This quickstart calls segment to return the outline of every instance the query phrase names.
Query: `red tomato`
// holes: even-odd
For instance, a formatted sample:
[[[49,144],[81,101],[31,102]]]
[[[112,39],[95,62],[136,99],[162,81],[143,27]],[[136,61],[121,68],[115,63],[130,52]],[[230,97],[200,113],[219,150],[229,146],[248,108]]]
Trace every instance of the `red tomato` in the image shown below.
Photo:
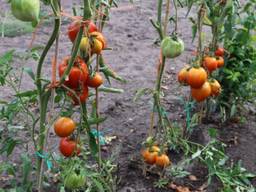
[[[102,83],[103,85],[103,79],[101,75],[100,75],[97,71],[93,77],[89,77],[87,83],[88,86],[91,87],[96,88],[100,86]]]
[[[77,57],[74,63],[73,67],[72,67],[67,79],[65,81],[65,85],[73,89],[83,88],[88,78],[89,74],[87,66],[84,62],[80,57]],[[70,57],[66,57],[59,66],[59,76],[61,77],[64,73],[67,68],[68,64],[68,59],[69,61]]]
[[[68,36],[71,41],[74,42],[81,26],[81,21],[82,17],[78,16],[75,17],[79,20],[77,20],[72,22],[68,27]],[[83,24],[84,28],[84,31],[87,31],[88,28],[88,32],[91,33],[97,31],[97,28],[95,24],[91,21],[87,22],[89,23]]]
[[[59,145],[59,149],[63,156],[68,157],[72,156],[76,154],[77,155],[79,155],[80,151],[79,147],[78,147],[76,142],[75,141],[70,139],[66,137],[61,139]]]
[[[80,91],[76,91],[77,98],[72,92],[68,92],[67,95],[71,97],[73,101],[74,106],[75,105],[79,105],[79,102],[77,97],[79,97],[81,103],[84,103],[87,99],[89,94],[89,90],[87,86],[83,86],[85,87],[81,90]]]
[[[215,56],[218,56],[223,57],[225,52],[225,49],[223,48],[218,48],[215,52]]]

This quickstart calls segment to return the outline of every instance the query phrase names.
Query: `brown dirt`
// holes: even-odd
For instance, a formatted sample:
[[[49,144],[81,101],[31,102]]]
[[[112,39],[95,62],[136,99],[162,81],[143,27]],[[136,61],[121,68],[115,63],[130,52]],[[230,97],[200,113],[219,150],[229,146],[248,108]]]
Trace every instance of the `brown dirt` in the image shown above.
[[[137,89],[144,88],[153,88],[156,76],[156,68],[157,58],[159,54],[159,48],[153,44],[157,34],[155,30],[150,24],[149,19],[156,17],[156,2],[152,0],[146,1],[137,1],[132,5],[126,1],[122,1],[119,8],[114,9],[111,14],[111,18],[103,33],[107,36],[109,47],[113,47],[113,51],[105,51],[104,56],[107,63],[114,68],[117,73],[127,79],[128,83],[121,85],[113,81],[113,87],[119,87],[124,89],[125,93],[120,95],[112,94],[104,95],[103,93],[100,97],[101,102],[100,109],[102,115],[108,117],[101,127],[104,131],[106,135],[116,135],[118,140],[114,142],[113,151],[119,151],[117,161],[119,169],[117,173],[119,177],[118,190],[120,192],[130,191],[143,192],[157,192],[172,191],[169,189],[158,189],[154,188],[153,183],[158,177],[153,175],[143,176],[140,161],[140,154],[141,144],[146,137],[147,130],[149,126],[149,119],[151,108],[151,97],[144,97],[137,104],[132,101]],[[245,167],[250,171],[256,173],[256,128],[255,130],[256,120],[254,115],[250,114],[245,124],[239,124],[235,123],[225,124],[214,123],[213,126],[217,127],[222,141],[230,145],[227,149],[227,154],[235,161],[242,160]],[[183,111],[182,106],[179,101],[180,94],[190,94],[186,88],[179,87],[176,78],[176,74],[180,68],[182,68],[191,56],[191,53],[195,47],[195,43],[191,43],[191,26],[188,19],[184,18],[187,9],[182,9],[179,15],[180,22],[179,31],[185,43],[186,47],[184,54],[176,59],[167,61],[166,73],[165,78],[166,93],[165,103],[172,121],[182,121]],[[4,53],[6,50],[14,48],[19,52],[23,52],[28,46],[31,40],[31,33],[17,37],[11,38],[5,37],[0,39],[0,53]],[[62,30],[60,48],[60,59],[70,53],[71,44],[65,35],[66,25],[64,25]],[[37,34],[36,45],[44,45],[48,38],[52,26],[45,26],[41,28]],[[207,180],[207,173],[204,167],[194,167],[192,174],[196,175],[200,180],[194,185],[199,186]],[[17,70],[24,66],[28,66],[35,70],[36,63],[31,61],[26,63],[17,61],[13,67]],[[11,100],[11,90],[7,87],[1,87],[1,99]],[[22,88],[26,90],[34,87],[33,82],[29,80],[29,76],[25,76],[22,82]],[[50,57],[48,57],[45,64],[44,74],[50,74]],[[14,159],[22,153],[22,149],[16,149]],[[217,184],[211,189],[206,191],[218,191]],[[237,143],[231,143],[234,137],[238,138]],[[69,11],[70,6],[68,2],[65,9]],[[209,127],[209,125],[204,125],[203,128]],[[200,139],[205,139],[203,134]],[[176,155],[170,153],[171,157]]]

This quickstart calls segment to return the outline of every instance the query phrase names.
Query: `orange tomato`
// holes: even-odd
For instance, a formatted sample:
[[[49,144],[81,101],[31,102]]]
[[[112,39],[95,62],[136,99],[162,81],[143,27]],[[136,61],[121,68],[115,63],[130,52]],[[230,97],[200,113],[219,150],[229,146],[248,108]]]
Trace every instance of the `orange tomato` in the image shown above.
[[[205,82],[202,87],[198,89],[192,88],[191,89],[191,94],[194,99],[198,102],[204,101],[205,99],[211,95],[211,87],[209,83],[210,82]]]
[[[57,136],[58,135],[60,137],[66,137],[72,134],[75,129],[76,125],[74,121],[70,118],[66,117],[61,117],[57,119],[54,124],[54,130]]]
[[[187,85],[187,81],[188,71],[189,67],[187,66],[183,68],[179,71],[178,75],[178,79],[179,83],[181,83],[183,85]]]
[[[204,59],[204,62],[203,63],[205,67],[210,73],[215,70],[217,69],[218,65],[218,64],[217,60],[213,57],[206,56]]]
[[[96,31],[91,33],[90,32],[90,36],[95,38],[101,42],[102,44],[102,49],[106,48],[106,40],[103,35],[102,33]]]
[[[217,57],[216,59],[217,63],[217,67],[219,68],[223,67],[225,62],[224,61],[223,57],[219,56],[221,57]]]
[[[224,48],[218,48],[215,52],[215,56],[218,56],[223,57],[225,52]]]
[[[207,78],[207,73],[204,69],[204,68],[201,67],[197,68],[194,67],[192,68],[188,71],[187,78],[187,83],[193,88],[199,88],[206,82]]]
[[[100,86],[102,83],[103,85],[103,79],[101,75],[99,74],[101,73],[96,72],[92,78],[90,76],[87,81],[87,85],[90,87],[96,88]]]
[[[142,155],[144,159],[145,162],[152,165],[153,164],[156,162],[156,158],[158,154],[158,152],[156,152],[152,151],[152,153],[148,148],[142,151]]]
[[[156,158],[155,164],[159,166],[164,168],[170,165],[170,161],[169,157],[165,154],[161,154],[163,155],[158,155]]]
[[[211,96],[218,96],[220,94],[221,90],[221,86],[218,81],[214,79],[214,80],[209,82],[211,87]]]

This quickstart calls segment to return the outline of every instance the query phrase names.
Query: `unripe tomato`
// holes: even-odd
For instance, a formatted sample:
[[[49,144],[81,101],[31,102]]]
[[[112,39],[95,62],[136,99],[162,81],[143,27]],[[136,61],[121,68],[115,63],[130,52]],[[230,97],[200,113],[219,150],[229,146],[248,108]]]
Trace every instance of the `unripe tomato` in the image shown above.
[[[85,103],[89,95],[89,91],[88,86],[85,85],[82,90],[76,91],[76,95],[75,96],[72,92],[68,92],[67,95],[72,98],[74,106],[75,105],[79,105],[79,101],[78,101],[77,97],[79,97],[81,103]]]
[[[80,50],[86,52],[90,52],[91,48],[90,43],[90,39],[87,37],[83,37],[80,43]]]
[[[40,1],[38,0],[11,0],[11,4],[12,14],[18,19],[22,21],[35,22],[33,23],[37,24],[39,20],[40,6]]]
[[[61,138],[59,145],[59,149],[63,156],[64,155],[65,157],[69,157],[75,155],[79,155],[80,151],[80,150],[77,143],[73,140],[70,139],[66,137],[65,138]]]
[[[183,41],[179,38],[176,38],[166,37],[162,40],[161,44],[161,48],[163,56],[169,58],[174,58],[180,55],[184,50],[184,45]]]
[[[157,155],[155,163],[157,165],[164,168],[170,165],[170,161],[168,156],[165,154],[161,154],[163,155]]]
[[[72,68],[71,69],[67,79],[65,80],[64,84],[73,89],[83,88],[88,78],[89,73],[88,70],[87,66],[84,62],[80,57],[77,57]],[[61,78],[68,66],[68,61],[70,58],[71,57],[66,57],[59,66],[59,75]]]
[[[102,33],[96,31],[91,33],[90,32],[90,36],[97,39],[98,40],[102,43],[102,49],[103,49],[107,47],[106,40]]]
[[[218,81],[214,79],[214,80],[209,82],[211,87],[211,96],[218,96],[220,94],[221,90],[221,86]]]
[[[217,57],[216,59],[218,68],[219,68],[223,67],[225,62],[224,61],[223,57]]]
[[[103,79],[101,75],[99,74],[101,73],[96,72],[93,77],[89,77],[87,81],[87,85],[90,87],[96,88],[103,84]]]
[[[103,48],[103,45],[101,41],[95,38],[94,40],[93,38],[92,44],[92,48],[91,49],[92,53],[99,54],[100,54]]]
[[[218,56],[223,57],[225,53],[225,52],[224,48],[218,48],[215,52],[215,56]]]
[[[80,188],[84,186],[86,181],[86,176],[84,175],[78,174],[74,172],[70,172],[72,173],[68,174],[64,181],[64,185],[66,188],[71,190]]]
[[[197,68],[194,67],[190,69],[187,75],[187,83],[193,88],[199,88],[206,82],[207,78],[207,74],[205,70],[201,67]]]
[[[68,36],[71,41],[74,42],[79,31],[80,30],[82,17],[80,16],[76,16],[76,17],[78,20],[72,22],[68,27]],[[87,23],[83,24],[84,30],[85,32],[88,28],[88,32],[91,33],[98,30],[97,29],[97,28],[95,24],[91,21],[88,22],[90,23]]]
[[[66,137],[72,134],[76,127],[76,125],[74,121],[70,118],[66,117],[61,117],[57,119],[54,124],[54,130],[57,136],[58,135],[60,137]]]
[[[183,68],[179,71],[178,75],[178,79],[179,83],[181,83],[183,85],[187,85],[187,79],[189,68],[189,66],[187,66]]]
[[[205,67],[210,73],[217,69],[218,65],[218,64],[217,60],[213,57],[206,56],[204,59],[204,62],[203,63]]]
[[[191,87],[191,92],[192,98],[193,98],[198,102],[204,101],[205,99],[211,95],[211,87],[209,83],[210,82],[205,82],[202,86],[202,87],[198,89],[192,88]]]

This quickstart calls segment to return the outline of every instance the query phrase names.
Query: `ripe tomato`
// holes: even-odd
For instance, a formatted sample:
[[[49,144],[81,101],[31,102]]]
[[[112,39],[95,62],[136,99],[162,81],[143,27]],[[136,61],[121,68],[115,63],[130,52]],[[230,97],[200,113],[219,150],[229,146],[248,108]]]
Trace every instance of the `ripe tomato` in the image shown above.
[[[72,134],[75,129],[76,125],[74,121],[70,118],[66,117],[61,117],[57,119],[54,124],[54,130],[57,136],[58,135],[60,137],[66,137]]]
[[[96,31],[91,33],[90,32],[90,36],[97,39],[98,40],[102,43],[102,49],[106,48],[107,44],[106,45],[106,40],[102,33]]]
[[[72,68],[71,69],[68,78],[66,79],[64,84],[73,89],[83,88],[83,87],[87,80],[89,74],[87,66],[84,62],[80,57],[77,57]],[[61,77],[64,73],[68,66],[68,61],[70,58],[71,57],[66,57],[59,66],[59,76]]]
[[[204,59],[204,63],[203,63],[205,67],[210,73],[215,70],[217,69],[218,65],[218,64],[217,60],[213,57],[206,56]]]
[[[83,187],[85,184],[86,180],[86,176],[81,174],[78,174],[74,172],[72,172],[68,174],[64,181],[64,186],[69,189],[71,190]]]
[[[142,151],[142,155],[143,157],[145,162],[151,165],[155,163],[156,159],[157,155],[158,157],[158,152],[154,151],[150,151],[148,148]]]
[[[191,94],[194,99],[198,102],[204,101],[205,99],[211,95],[211,87],[209,83],[210,82],[205,82],[202,87],[198,89],[192,88],[191,89]]]
[[[80,18],[80,20],[83,18],[79,16],[76,16],[76,17],[78,20],[72,22],[68,27],[68,36],[71,41],[74,42],[79,31],[81,26],[81,21],[79,21]],[[83,24],[84,28],[84,30],[85,32],[87,28],[88,30],[88,32],[91,33],[98,30],[97,29],[97,28],[95,24],[91,21],[88,22],[90,23]]]
[[[80,151],[79,147],[78,147],[76,142],[75,141],[70,139],[66,137],[65,138],[61,138],[59,145],[59,149],[63,156],[68,157],[72,156],[76,154],[77,155],[79,155]]]
[[[170,161],[168,156],[165,154],[161,154],[163,155],[157,155],[155,163],[157,165],[164,168],[170,165]]]
[[[79,97],[81,103],[85,103],[85,102],[87,99],[89,95],[89,91],[88,86],[84,86],[82,90],[76,91],[76,95],[75,96],[72,92],[68,92],[67,95],[72,98],[74,106],[75,105],[79,105],[79,102],[77,98],[78,97]],[[77,94],[77,97],[76,96]]]
[[[192,68],[188,71],[187,78],[187,83],[193,88],[199,88],[206,82],[207,78],[207,74],[205,70],[201,67],[197,68],[194,67]]]
[[[216,59],[217,63],[217,67],[220,68],[224,66],[224,61],[223,57],[219,56],[221,57],[217,57]]]
[[[225,52],[224,48],[218,48],[215,52],[215,56],[218,56],[223,57],[225,53]]]
[[[211,87],[211,96],[218,96],[220,94],[221,90],[221,86],[218,81],[214,79],[214,80],[209,82]]]
[[[90,87],[96,88],[100,86],[102,83],[103,85],[103,79],[101,75],[99,74],[101,73],[96,72],[93,77],[89,77],[87,81],[87,85]]]
[[[189,66],[187,66],[183,68],[179,71],[178,75],[178,79],[179,83],[181,83],[183,85],[187,85],[187,78],[188,74]]]
[[[168,58],[174,58],[180,55],[184,50],[184,45],[183,41],[179,38],[166,37],[162,40],[161,44],[161,48],[163,56],[164,56]]]

